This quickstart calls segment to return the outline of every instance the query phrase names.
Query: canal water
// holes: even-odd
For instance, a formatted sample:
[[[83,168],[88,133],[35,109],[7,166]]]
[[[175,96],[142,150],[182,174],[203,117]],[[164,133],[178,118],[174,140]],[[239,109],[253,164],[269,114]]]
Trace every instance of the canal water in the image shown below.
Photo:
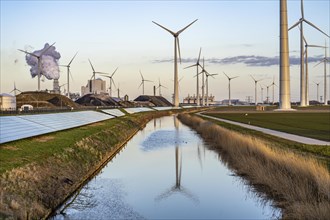
[[[115,157],[102,170],[99,174],[88,183],[60,209],[54,219],[255,219],[276,218],[281,216],[280,210],[273,208],[270,201],[265,201],[238,177],[233,174],[220,160],[217,153],[208,149],[207,144],[192,130],[179,122],[175,116],[168,116],[150,121],[143,130],[139,131]]]

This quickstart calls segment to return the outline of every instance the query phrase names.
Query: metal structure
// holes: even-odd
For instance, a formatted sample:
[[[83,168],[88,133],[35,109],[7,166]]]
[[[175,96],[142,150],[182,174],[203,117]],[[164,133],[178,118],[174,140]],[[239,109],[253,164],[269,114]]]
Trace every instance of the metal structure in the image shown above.
[[[282,110],[290,110],[291,108],[290,95],[290,73],[289,50],[288,33],[287,4],[287,0],[280,0],[280,68],[279,72],[280,78],[279,101],[279,109]],[[267,88],[267,103],[268,101],[268,86]]]
[[[251,75],[250,75],[253,80],[254,80],[255,84],[255,105],[259,104],[258,103],[257,98],[257,83],[262,80],[264,79],[261,79],[257,80]]]
[[[96,73],[104,74],[100,76],[104,77],[109,78],[109,96],[112,97],[112,84],[116,87],[115,83],[113,79],[114,74],[115,74],[118,69],[118,66],[113,73],[109,76],[107,73],[97,72]]]
[[[324,100],[323,98],[324,102],[324,105],[327,105],[327,68],[326,70],[327,62],[329,62],[330,61],[327,56],[327,49],[326,40],[325,43],[325,55],[323,59],[317,64],[314,67],[322,63],[323,61],[324,65]]]
[[[326,33],[321,30],[316,26],[309,21],[305,19],[304,15],[303,0],[301,0],[301,17],[298,22],[297,22],[288,29],[289,30],[299,25],[300,25],[300,78],[301,76],[300,83],[300,106],[306,106],[306,92],[307,86],[306,77],[304,69],[304,49],[303,30],[303,24],[304,22],[308,24],[312,27],[319,31],[328,37],[329,37]]]
[[[68,98],[70,98],[70,87],[69,76],[70,74],[72,78],[72,76],[70,70],[70,66],[76,56],[78,52],[76,52],[76,53],[71,60],[67,65],[59,65],[67,68],[67,88]]]
[[[159,96],[162,96],[161,91],[161,87],[168,89],[166,88],[168,87],[163,86],[160,81],[160,77],[159,79],[159,84],[157,88],[159,89]]]
[[[314,82],[317,86],[317,102],[320,102],[319,97],[319,86],[321,82],[318,83]]]
[[[144,95],[145,90],[144,86],[144,82],[154,82],[149,80],[144,79],[143,74],[142,76],[141,70],[139,71],[142,79],[142,81],[138,88],[140,88],[142,84],[143,92],[142,94]]]
[[[214,78],[215,75],[219,75],[217,74],[210,74],[210,73],[206,71],[205,67],[204,58],[203,59],[202,71],[199,73],[203,74],[202,77],[203,81],[202,92],[202,103],[203,107],[204,105],[208,106],[209,105],[208,100],[209,102],[208,91],[208,77],[210,76]],[[206,83],[206,104],[205,102],[204,89]],[[205,74],[206,79],[205,81],[205,85],[204,82],[204,75]],[[197,97],[197,101],[199,99],[198,95]],[[198,73],[197,76],[198,78]]]
[[[178,76],[177,57],[177,51],[179,52],[179,56],[180,62],[181,64],[181,56],[179,40],[179,35],[190,26],[198,20],[197,18],[196,20],[192,22],[188,25],[182,29],[177,32],[174,32],[157,23],[153,21],[152,22],[170,33],[171,34],[173,35],[174,39],[174,101],[173,103],[175,107],[178,107],[179,105],[179,97],[178,80]]]
[[[45,54],[55,43],[55,42],[47,48],[43,51],[42,51],[40,55],[37,55],[33,53],[28,52],[24,50],[18,49],[20,51],[28,55],[30,55],[37,58],[38,64],[38,71],[37,69],[38,75],[38,91],[40,91],[40,86],[41,70],[41,62],[43,54]]]
[[[200,47],[199,55],[197,60],[196,63],[190,66],[183,68],[185,69],[190,68],[196,66],[196,71],[197,69],[196,76],[197,81],[196,88],[196,94],[197,98],[196,102],[197,106],[200,106],[199,93],[199,67],[201,67],[200,62],[199,64],[201,53],[201,49]]]
[[[231,77],[231,78],[224,72],[223,72],[228,79],[229,83],[228,85],[229,95],[228,104],[230,107],[231,103],[231,89],[230,84],[231,86],[230,82],[231,84],[231,80],[236,78],[240,76]]]
[[[15,97],[16,95],[16,91],[18,91],[22,93],[22,91],[16,88],[16,85],[14,81],[14,88],[11,92],[10,90],[10,93],[14,92]]]

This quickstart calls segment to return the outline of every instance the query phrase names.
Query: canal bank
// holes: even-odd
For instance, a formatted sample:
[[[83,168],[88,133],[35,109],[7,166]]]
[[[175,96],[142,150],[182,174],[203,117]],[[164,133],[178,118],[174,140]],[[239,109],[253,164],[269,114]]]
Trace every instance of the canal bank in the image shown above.
[[[48,216],[54,208],[61,204],[65,199],[78,189],[81,185],[95,174],[129,139],[149,121],[153,118],[171,114],[177,111],[166,111],[162,112],[152,112],[130,115],[78,128],[10,143],[2,145],[1,150],[14,152],[21,157],[11,159],[20,162],[29,161],[3,173],[0,180],[0,218],[7,218],[34,219]]]
[[[266,197],[274,199],[278,207],[282,207],[284,219],[327,219],[330,215],[330,199],[329,195],[330,181],[330,175],[326,167],[314,160],[310,158],[295,154],[291,152],[273,148],[269,143],[247,135],[243,135],[233,131],[228,130],[208,121],[202,119],[198,117],[186,114],[182,114],[178,116],[182,122],[197,131],[205,140],[209,142],[212,148],[219,153],[219,157],[238,175],[243,177],[247,180],[248,184],[252,186],[258,191],[264,192]]]

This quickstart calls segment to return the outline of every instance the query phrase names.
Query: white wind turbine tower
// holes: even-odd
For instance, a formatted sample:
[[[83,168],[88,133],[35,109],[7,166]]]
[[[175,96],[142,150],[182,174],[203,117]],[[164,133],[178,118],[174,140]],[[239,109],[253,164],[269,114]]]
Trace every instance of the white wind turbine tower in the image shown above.
[[[41,66],[43,53],[44,55],[47,51],[49,49],[55,44],[55,42],[47,48],[43,51],[42,51],[40,55],[37,55],[33,53],[28,52],[24,50],[18,49],[20,51],[28,55],[30,55],[37,58],[38,64],[38,70],[37,68],[38,76],[38,91],[40,91],[40,86],[41,70]]]
[[[200,106],[199,91],[199,66],[201,66],[199,62],[200,60],[201,53],[201,49],[200,47],[199,55],[197,60],[195,64],[192,65],[184,68],[185,69],[196,66],[197,71],[196,74],[197,81],[196,90],[196,94],[197,98],[196,102],[197,106]]]
[[[317,102],[319,102],[319,86],[321,82],[318,83],[314,82],[317,86]]]
[[[59,65],[67,68],[67,90],[68,98],[70,98],[70,88],[69,84],[70,86],[69,80],[69,76],[70,74],[72,78],[72,76],[70,70],[70,66],[72,62],[76,56],[78,52],[76,52],[76,53],[71,60],[67,65]]]
[[[159,89],[159,96],[162,96],[161,91],[161,87],[168,89],[166,88],[168,87],[163,86],[160,81],[160,78],[159,80],[159,84],[157,88]]]
[[[300,25],[300,78],[301,76],[300,83],[300,106],[306,106],[306,78],[304,68],[304,50],[303,31],[303,22],[305,22],[322,33],[328,37],[329,37],[326,33],[321,30],[316,26],[307,20],[305,19],[304,15],[303,0],[301,0],[301,17],[298,22],[297,22],[287,30],[290,30],[298,25]]]
[[[269,87],[273,86],[271,85],[273,84],[266,86],[266,88],[267,92],[266,90],[267,95],[266,99],[266,103],[269,104]]]
[[[106,74],[104,75],[100,75],[103,77],[109,78],[109,96],[112,97],[112,84],[116,87],[115,83],[113,79],[113,77],[116,72],[118,68],[118,66],[113,73],[112,73],[110,77],[107,73],[97,72],[95,73]]]
[[[144,79],[143,74],[142,76],[141,70],[139,71],[142,79],[142,81],[138,88],[140,88],[142,84],[143,92],[143,96],[144,94],[145,88],[144,90],[145,86],[144,88],[144,82],[152,82],[152,81]]]
[[[305,59],[305,69],[306,75],[305,73],[306,79],[305,78],[306,82],[306,97],[305,95],[306,101],[306,105],[309,106],[309,84],[308,67],[308,47],[323,48],[324,48],[324,46],[314,45],[312,45],[308,44],[303,34],[303,38],[305,45],[305,53],[304,51]]]
[[[177,51],[179,52],[179,56],[180,62],[181,64],[181,56],[179,40],[179,35],[190,26],[198,20],[197,18],[196,20],[192,22],[188,25],[182,29],[177,32],[174,32],[157,23],[153,21],[152,22],[172,34],[174,38],[174,103],[173,103],[175,107],[178,107],[179,105],[179,99],[178,80],[178,75],[177,56]]]
[[[257,98],[257,83],[262,80],[264,79],[261,79],[257,80],[251,75],[250,75],[253,80],[254,80],[255,84],[255,105],[259,104],[258,103]]]
[[[322,63],[323,61],[324,63],[324,105],[327,105],[327,74],[326,76],[327,72],[326,65],[327,67],[327,62],[329,62],[329,60],[327,56],[327,48],[328,48],[326,44],[326,40],[325,43],[325,55],[323,59],[317,64],[314,67]]]
[[[231,83],[230,85],[231,80],[236,78],[240,76],[231,77],[231,79],[224,71],[223,73],[225,74],[229,81],[228,88],[229,92],[229,96],[228,105],[231,105],[231,86],[230,88]]]
[[[16,88],[16,85],[14,81],[14,88],[10,93],[14,92],[15,97],[16,95],[16,91],[18,91],[22,93],[22,91],[20,91],[20,90]]]

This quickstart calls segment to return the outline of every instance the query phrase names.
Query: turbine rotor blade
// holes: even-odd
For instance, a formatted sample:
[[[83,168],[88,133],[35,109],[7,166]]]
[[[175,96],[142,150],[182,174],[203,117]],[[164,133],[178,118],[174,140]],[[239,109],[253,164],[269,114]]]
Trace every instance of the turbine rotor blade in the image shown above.
[[[37,58],[39,58],[39,56],[37,56],[37,55],[23,50],[19,49],[18,50],[27,54],[33,56]]]
[[[141,72],[141,70],[139,71],[142,79],[143,82],[144,80],[144,78]]]
[[[112,82],[116,89],[116,86],[114,80],[111,78],[110,77],[111,84]]]
[[[324,60],[322,60],[317,64],[313,66],[315,67],[324,62]]]
[[[41,53],[39,57],[40,57],[48,51],[46,50],[48,50],[57,42],[55,42],[51,45],[45,50]]]
[[[308,45],[308,47],[313,47],[322,48],[326,48],[324,46],[316,45]]]
[[[304,11],[303,4],[303,0],[301,0],[301,15],[303,19],[304,17]]]
[[[181,65],[181,55],[180,48],[179,37],[176,37],[178,50],[180,63]]]
[[[188,66],[183,69],[185,69],[190,68],[196,66],[198,66],[198,64],[195,64]]]
[[[301,18],[300,20],[290,27],[288,30],[289,31],[298,25],[302,22]]]
[[[199,63],[201,54],[201,50],[202,48],[200,46],[199,57],[198,55],[197,65]]]
[[[233,79],[240,77],[238,76],[236,76],[234,77],[230,78]]]
[[[256,82],[257,80],[251,75],[250,75],[252,79]]]
[[[152,20],[153,23],[159,26],[170,33],[174,36],[176,35],[174,32],[159,24],[153,21]]]
[[[328,35],[316,26],[312,23],[307,20],[304,19],[303,21],[304,21],[308,24],[316,29],[328,37],[330,37],[329,35]]]
[[[142,81],[138,88],[140,88],[143,83],[143,81]]]
[[[113,77],[113,76],[116,72],[118,68],[118,66],[112,74],[111,77]]]
[[[76,56],[78,52],[76,52],[76,53],[71,60],[68,65],[69,67],[70,65]]]
[[[199,19],[197,19],[195,20],[185,27],[177,32],[176,34],[179,35],[181,33],[194,23]]]
[[[226,76],[229,80],[230,79],[228,75],[224,72],[223,72]]]
[[[71,78],[72,82],[73,80],[74,82],[73,77],[71,73],[71,70],[69,68],[69,74]]]
[[[89,58],[88,60],[89,62],[93,71],[94,74],[95,72],[95,70]]]

